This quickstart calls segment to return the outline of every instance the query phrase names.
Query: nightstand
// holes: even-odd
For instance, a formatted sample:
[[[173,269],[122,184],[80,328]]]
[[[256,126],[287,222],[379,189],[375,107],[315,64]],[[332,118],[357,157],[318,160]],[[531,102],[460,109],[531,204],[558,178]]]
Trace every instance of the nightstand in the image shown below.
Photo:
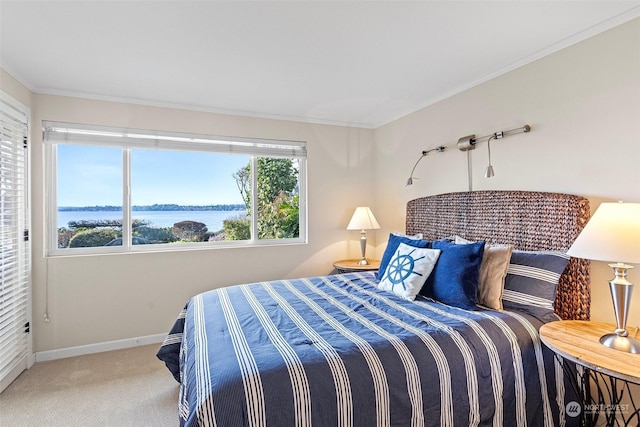
[[[578,393],[582,401],[580,411],[573,416],[582,416],[583,425],[591,426],[596,425],[599,416],[603,416],[607,426],[626,425],[640,425],[640,409],[635,407],[635,403],[627,398],[632,392],[632,385],[636,393],[640,393],[640,354],[627,353],[606,347],[599,342],[601,336],[615,330],[615,325],[598,322],[584,321],[554,321],[540,327],[540,337],[543,343],[560,357],[581,367],[578,371]],[[597,389],[594,393],[591,389],[594,385]],[[634,331],[629,329],[631,335]]]
[[[333,263],[333,267],[340,273],[343,273],[359,271],[367,271],[378,270],[380,264],[380,260],[369,259],[370,264],[364,265],[358,265],[359,259],[349,259],[345,260],[340,260]]]

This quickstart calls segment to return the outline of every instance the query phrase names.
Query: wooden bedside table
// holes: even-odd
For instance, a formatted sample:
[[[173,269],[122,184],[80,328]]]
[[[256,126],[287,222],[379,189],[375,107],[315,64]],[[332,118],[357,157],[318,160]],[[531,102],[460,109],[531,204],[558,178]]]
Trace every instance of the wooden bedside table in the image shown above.
[[[579,383],[583,387],[579,392],[582,401],[581,415],[585,425],[595,425],[599,415],[603,415],[607,426],[624,425],[640,425],[640,409],[636,407],[633,401],[622,400],[623,395],[631,395],[631,384],[640,385],[640,354],[627,353],[606,347],[599,342],[600,337],[615,330],[615,325],[598,322],[566,320],[550,322],[540,327],[540,338],[545,345],[559,356],[584,368]],[[594,396],[590,389],[594,384],[597,388],[597,392]],[[640,387],[634,386],[636,393],[640,392]],[[629,331],[632,336],[634,331],[630,327]],[[620,424],[619,419],[623,417],[624,421]]]
[[[340,260],[333,263],[333,267],[340,273],[343,273],[359,271],[367,271],[378,270],[380,264],[380,260],[369,259],[370,264],[366,265],[358,265],[359,259],[348,259],[344,260]]]

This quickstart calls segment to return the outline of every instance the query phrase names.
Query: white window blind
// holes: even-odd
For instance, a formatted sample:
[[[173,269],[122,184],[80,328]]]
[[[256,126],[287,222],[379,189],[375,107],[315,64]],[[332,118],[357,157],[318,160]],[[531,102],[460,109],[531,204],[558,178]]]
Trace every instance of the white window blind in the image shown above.
[[[191,151],[189,150],[225,153],[247,154],[270,157],[306,158],[306,142],[248,138],[226,137],[183,133],[149,131],[134,129],[114,129],[100,126],[64,123],[47,121],[44,125],[44,142],[50,144],[86,144],[104,145],[131,148],[158,148]]]
[[[29,324],[30,288],[30,258],[28,236],[29,213],[28,208],[27,147],[28,124],[27,116],[7,101],[8,96],[0,96],[0,392],[26,367],[30,356]]]

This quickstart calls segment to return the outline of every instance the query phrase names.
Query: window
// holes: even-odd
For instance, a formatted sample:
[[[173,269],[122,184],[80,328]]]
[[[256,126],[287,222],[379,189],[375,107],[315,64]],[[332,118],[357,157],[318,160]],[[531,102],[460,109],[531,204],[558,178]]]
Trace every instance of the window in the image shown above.
[[[137,130],[125,130],[45,121],[44,128],[48,173],[48,252],[55,255],[137,251],[167,250],[235,245],[279,244],[304,242],[306,235],[305,168],[307,144],[300,142],[218,137]]]

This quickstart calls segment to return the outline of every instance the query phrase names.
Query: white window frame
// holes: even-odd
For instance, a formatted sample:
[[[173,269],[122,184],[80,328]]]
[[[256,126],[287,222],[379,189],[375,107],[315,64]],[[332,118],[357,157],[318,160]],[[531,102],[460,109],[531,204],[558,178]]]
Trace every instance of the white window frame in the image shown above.
[[[226,137],[196,134],[109,127],[48,121],[43,121],[43,141],[45,145],[46,192],[47,256],[67,256],[112,253],[180,251],[230,247],[307,244],[306,142],[252,138]],[[130,188],[131,150],[135,148],[152,148],[196,152],[205,152],[227,154],[239,154],[251,157],[252,203],[258,198],[255,194],[257,179],[254,172],[257,158],[266,157],[295,158],[299,160],[298,176],[299,194],[299,237],[282,239],[257,239],[257,215],[251,215],[251,240],[185,243],[177,245],[158,244],[140,245],[131,245],[131,219],[132,209]],[[114,246],[75,248],[58,248],[57,215],[57,144],[76,144],[86,146],[103,146],[121,148],[123,153],[123,209],[122,246]],[[251,211],[255,212],[255,205]]]

